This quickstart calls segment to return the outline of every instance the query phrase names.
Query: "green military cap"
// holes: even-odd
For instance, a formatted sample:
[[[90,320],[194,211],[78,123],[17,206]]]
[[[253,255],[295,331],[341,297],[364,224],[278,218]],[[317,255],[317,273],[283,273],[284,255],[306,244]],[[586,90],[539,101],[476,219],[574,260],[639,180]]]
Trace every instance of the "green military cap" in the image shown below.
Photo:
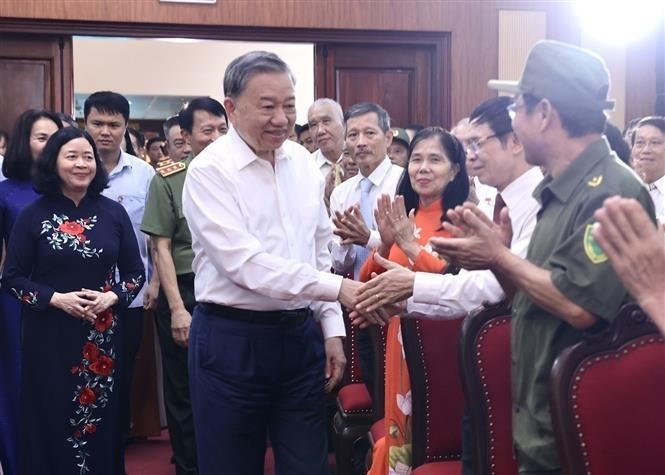
[[[547,98],[555,104],[567,109],[582,109],[590,111],[613,110],[615,101],[607,99],[609,88],[609,73],[605,63],[599,56],[588,50],[557,41],[545,40],[537,43],[530,51],[520,81],[507,81],[491,80],[487,83],[490,88],[515,94],[530,94],[539,98]]]
[[[410,144],[410,139],[405,129],[401,128],[392,128],[391,130],[393,137],[393,142],[397,141],[403,143],[407,149],[409,149],[408,148]]]

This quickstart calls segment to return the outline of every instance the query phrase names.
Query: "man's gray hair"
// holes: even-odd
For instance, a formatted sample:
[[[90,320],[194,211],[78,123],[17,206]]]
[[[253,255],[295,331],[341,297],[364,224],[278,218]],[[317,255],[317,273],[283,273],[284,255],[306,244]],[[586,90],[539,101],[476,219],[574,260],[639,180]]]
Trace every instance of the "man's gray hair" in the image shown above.
[[[361,116],[370,113],[376,113],[378,120],[378,124],[381,130],[385,133],[390,129],[390,117],[386,110],[376,103],[364,102],[353,105],[349,108],[344,115],[344,122],[347,123],[350,118]]]
[[[245,54],[234,59],[227,67],[225,72],[223,84],[225,96],[234,99],[244,92],[248,82],[254,75],[262,73],[287,73],[295,86],[295,79],[289,67],[280,57],[273,53],[264,51],[254,51]]]
[[[308,109],[308,116],[310,111],[316,107],[327,105],[331,106],[332,109],[335,116],[338,120],[340,124],[344,124],[344,114],[342,108],[340,104],[334,100],[329,98],[320,98],[315,101]]]

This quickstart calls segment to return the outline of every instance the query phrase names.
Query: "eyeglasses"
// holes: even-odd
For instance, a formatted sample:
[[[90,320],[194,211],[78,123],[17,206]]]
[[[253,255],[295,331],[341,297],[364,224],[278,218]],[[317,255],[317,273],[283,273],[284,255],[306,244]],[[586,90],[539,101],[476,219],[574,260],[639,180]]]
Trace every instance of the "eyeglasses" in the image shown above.
[[[485,143],[494,138],[498,138],[498,134],[493,134],[481,139],[477,138],[471,139],[466,142],[465,147],[465,151],[467,155],[474,154],[478,154],[482,148],[485,144]]]
[[[661,140],[656,140],[636,140],[633,146],[636,149],[643,149],[647,147],[648,146],[653,149],[659,149],[665,143]]]
[[[517,112],[517,110],[521,109],[526,107],[526,104],[517,104],[515,101],[507,106],[507,109],[509,116],[511,120],[514,120]]]

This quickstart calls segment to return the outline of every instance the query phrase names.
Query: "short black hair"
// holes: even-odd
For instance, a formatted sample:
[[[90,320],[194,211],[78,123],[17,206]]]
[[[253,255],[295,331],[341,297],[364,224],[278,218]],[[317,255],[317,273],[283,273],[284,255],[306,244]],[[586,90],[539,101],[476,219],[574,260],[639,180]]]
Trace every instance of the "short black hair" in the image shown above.
[[[158,142],[163,142],[166,140],[165,139],[159,136],[155,136],[150,138],[149,138],[146,143],[146,150],[149,150],[153,143]]]
[[[79,138],[84,138],[91,144],[96,165],[96,173],[88,188],[88,193],[98,195],[106,188],[108,181],[108,177],[102,162],[98,154],[96,146],[91,136],[84,130],[77,128],[70,127],[66,128],[62,128],[52,135],[46,145],[36,164],[35,173],[33,177],[33,187],[37,193],[52,197],[61,195],[61,181],[57,171],[56,163],[60,150],[64,145],[72,140]]]
[[[413,130],[417,132],[418,132],[426,127],[424,125],[418,124],[411,123],[402,128]]]
[[[294,123],[294,131],[296,135],[296,137],[298,137],[302,128],[302,126],[296,123],[295,125]]]
[[[604,134],[611,148],[624,163],[629,164],[631,152],[631,148],[624,138],[621,130],[611,122],[607,121],[605,127]]]
[[[224,108],[220,102],[210,97],[207,96],[203,97],[198,97],[190,101],[185,108],[180,111],[178,115],[180,128],[191,134],[194,120],[194,112],[198,110],[206,111],[217,117],[224,117],[228,125],[228,120],[226,112]]]
[[[634,130],[639,122],[642,120],[642,117],[638,117],[630,120],[626,125],[623,131],[624,138],[629,131],[630,131],[630,144],[632,147],[634,140]]]
[[[129,103],[123,95],[110,91],[99,91],[88,96],[84,103],[84,120],[87,120],[89,113],[93,107],[100,112],[110,114],[121,114],[125,120],[125,124],[129,121],[130,109]]]
[[[134,136],[139,147],[144,147],[146,142],[145,136],[143,133],[136,129],[131,127],[127,127],[127,131],[128,131],[130,135]]]
[[[344,124],[346,125],[349,119],[371,113],[376,114],[379,127],[385,134],[390,128],[390,116],[386,110],[378,104],[369,102],[363,102],[351,106],[344,114]]]
[[[9,139],[9,134],[5,131],[1,129],[0,130],[0,139],[2,139],[4,138],[8,145]]]
[[[463,146],[458,139],[440,127],[428,127],[418,132],[411,141],[408,151],[409,161],[416,146],[425,139],[436,138],[439,142],[446,156],[457,169],[456,177],[447,185],[442,194],[441,199],[443,214],[440,221],[449,221],[446,211],[462,204],[467,200],[469,192],[469,179],[465,164],[466,158]],[[407,212],[413,209],[418,211],[420,199],[412,186],[408,171],[408,162],[398,184],[396,194],[403,195]]]
[[[298,139],[300,139],[300,135],[305,132],[308,131],[309,131],[310,127],[308,123],[306,123],[300,126],[298,131],[297,134]]]
[[[46,119],[50,120],[56,124],[58,128],[62,128],[63,126],[61,121],[56,114],[50,111],[42,109],[29,109],[21,114],[16,120],[12,134],[13,139],[9,142],[7,150],[2,166],[2,172],[5,177],[20,180],[29,180],[34,166],[34,161],[31,154],[30,143],[30,136],[34,123],[41,119]]]
[[[513,131],[512,125],[512,121],[508,112],[508,106],[513,103],[512,99],[506,96],[494,97],[483,102],[475,108],[469,117],[470,124],[475,125],[479,125],[486,124],[494,133],[501,143],[505,146],[507,139],[507,135]]]
[[[78,128],[78,124],[76,122],[70,115],[60,112],[56,113],[56,114],[61,120],[64,126],[65,123],[72,127]]]
[[[563,129],[568,133],[569,137],[574,138],[580,137],[591,134],[603,134],[607,118],[602,110],[596,110],[590,111],[585,109],[579,108],[564,107],[548,98],[548,100],[557,111],[560,118]],[[527,113],[531,113],[535,107],[542,99],[531,94],[525,93],[522,95]]]

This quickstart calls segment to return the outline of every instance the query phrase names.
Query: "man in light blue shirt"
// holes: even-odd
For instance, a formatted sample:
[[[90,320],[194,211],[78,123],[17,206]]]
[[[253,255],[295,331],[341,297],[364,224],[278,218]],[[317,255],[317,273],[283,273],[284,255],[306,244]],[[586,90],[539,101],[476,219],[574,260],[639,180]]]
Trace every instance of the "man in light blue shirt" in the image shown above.
[[[134,363],[142,337],[144,310],[154,306],[159,285],[156,272],[149,273],[147,238],[140,230],[148,189],[155,172],[149,164],[138,158],[122,151],[121,145],[129,117],[129,103],[122,95],[108,91],[95,92],[87,98],[84,105],[84,114],[85,128],[94,140],[100,157],[109,176],[108,188],[103,191],[103,195],[120,203],[125,209],[131,220],[138,244],[146,275],[152,275],[149,285],[144,287],[135,299],[123,313],[119,327],[123,343],[119,357],[117,384],[119,401],[119,414],[116,465],[115,471],[124,474],[124,441],[129,429],[130,416],[129,399]]]

